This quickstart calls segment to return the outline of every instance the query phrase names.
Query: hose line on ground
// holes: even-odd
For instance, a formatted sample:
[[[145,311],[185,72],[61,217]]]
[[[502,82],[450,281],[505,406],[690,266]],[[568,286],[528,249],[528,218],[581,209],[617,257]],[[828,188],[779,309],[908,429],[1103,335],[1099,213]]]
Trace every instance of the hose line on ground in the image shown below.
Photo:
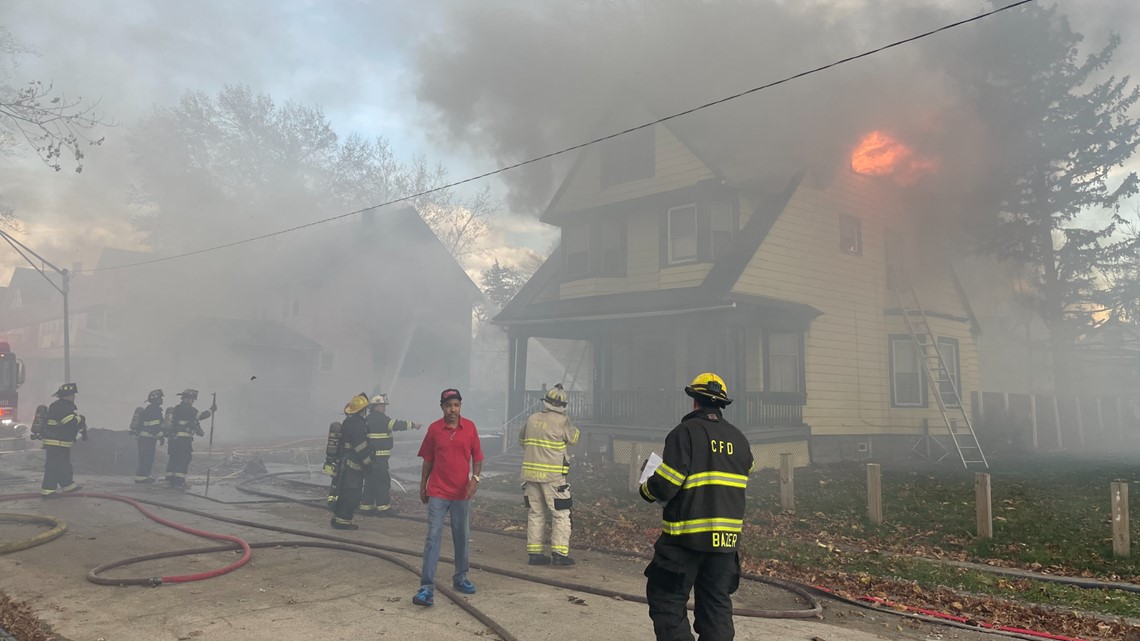
[[[61,496],[101,499],[121,502],[132,506],[148,518],[162,525],[199,537],[233,543],[243,551],[242,557],[233,563],[220,568],[195,574],[152,577],[147,579],[148,585],[159,585],[169,583],[179,583],[203,580],[226,574],[248,563],[252,554],[248,543],[236,536],[207,532],[165,519],[146,509],[142,504],[149,502],[111,494],[91,492],[76,492]],[[38,494],[20,494],[16,495],[0,495],[0,501],[5,501],[40,498]]]
[[[743,572],[740,578],[757,582],[765,583],[791,591],[816,607],[820,607],[813,594],[855,607],[930,623],[1002,636],[1033,641],[1048,639],[1059,641],[1080,641],[1076,638],[1009,626],[969,622],[963,617],[891,603],[880,602],[869,596],[854,598],[843,596],[825,587],[751,573]],[[307,472],[277,472],[248,479],[238,484],[236,490],[266,498],[326,509],[325,501],[318,499],[302,499],[251,488],[247,485],[273,477],[302,474]],[[583,549],[604,554],[651,559],[652,555],[647,553],[596,546],[579,546]],[[523,538],[521,534],[472,526],[473,531]],[[393,515],[398,518],[425,523],[425,518],[406,515]],[[636,597],[640,602],[644,603],[644,597]],[[523,575],[526,580],[533,580]],[[912,611],[901,611],[905,608]]]
[[[0,543],[0,555],[18,551],[44,544],[62,536],[69,529],[65,522],[55,517],[44,515],[34,515],[10,513],[0,513],[0,522],[8,522],[50,526],[50,529],[28,539]]]
[[[236,545],[230,545],[169,551],[128,558],[101,565],[89,571],[87,580],[98,585],[119,586],[129,586],[150,585],[145,578],[111,578],[99,576],[104,571],[147,561],[185,556],[232,551],[239,549]],[[384,552],[355,545],[325,541],[293,540],[291,541],[273,541],[248,543],[250,547],[255,549],[278,548],[297,548],[304,547],[329,549],[367,555],[385,560],[418,575],[420,570],[405,560]],[[489,616],[471,604],[458,593],[443,585],[437,585],[436,589],[481,623],[491,629],[505,641],[518,641],[513,635]]]

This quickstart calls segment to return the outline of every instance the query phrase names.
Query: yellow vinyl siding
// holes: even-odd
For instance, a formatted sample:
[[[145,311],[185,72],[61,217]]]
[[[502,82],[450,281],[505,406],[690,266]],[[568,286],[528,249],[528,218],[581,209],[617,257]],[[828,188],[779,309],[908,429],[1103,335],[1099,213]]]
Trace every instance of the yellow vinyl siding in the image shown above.
[[[666,127],[655,126],[655,169],[653,177],[612,186],[605,190],[601,189],[601,166],[600,157],[601,145],[595,145],[586,149],[582,158],[565,189],[556,203],[552,203],[551,212],[575,211],[590,209],[689,186],[713,177],[713,173],[682,143]]]
[[[828,185],[813,185],[804,180],[732,290],[807,304],[821,311],[805,336],[805,366],[807,398],[803,419],[816,435],[883,434],[920,433],[923,418],[928,419],[932,430],[945,430],[932,390],[928,390],[928,408],[891,408],[888,339],[889,334],[907,334],[902,317],[883,313],[898,306],[886,285],[884,230],[891,228],[904,240],[914,237],[914,222],[900,202],[892,202],[890,185],[843,171]],[[937,261],[927,261],[920,270],[919,297],[927,311],[962,317],[968,316],[947,272]],[[969,391],[978,389],[977,347],[967,322],[931,318],[931,331],[938,336],[958,339],[964,404],[969,413]],[[860,219],[862,255],[845,254],[839,247],[839,215],[844,214]]]

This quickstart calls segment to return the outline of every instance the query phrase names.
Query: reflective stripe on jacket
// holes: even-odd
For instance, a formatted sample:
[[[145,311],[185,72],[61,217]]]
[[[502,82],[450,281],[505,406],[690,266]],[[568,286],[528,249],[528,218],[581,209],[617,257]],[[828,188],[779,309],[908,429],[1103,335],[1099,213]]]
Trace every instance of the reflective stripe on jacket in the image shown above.
[[[519,435],[519,443],[524,447],[524,458],[521,471],[521,479],[525,481],[538,482],[552,482],[563,481],[569,470],[567,447],[578,442],[581,432],[571,423],[566,415],[544,409],[529,416],[525,425]]]
[[[646,501],[663,501],[662,536],[676,537],[674,542],[691,549],[713,552],[735,552],[742,528],[748,475],[754,464],[749,442],[738,429],[726,421],[717,409],[702,408],[687,415],[667,436],[661,464],[640,488],[640,494]]]
[[[77,407],[73,402],[65,399],[57,399],[49,407],[45,417],[45,426],[43,432],[43,444],[46,446],[71,447],[74,443],[81,428],[82,418],[77,412]]]
[[[368,433],[367,437],[374,454],[378,456],[390,456],[394,444],[393,431],[404,431],[410,429],[413,424],[409,421],[392,419],[382,412],[374,411],[368,414],[366,421]]]

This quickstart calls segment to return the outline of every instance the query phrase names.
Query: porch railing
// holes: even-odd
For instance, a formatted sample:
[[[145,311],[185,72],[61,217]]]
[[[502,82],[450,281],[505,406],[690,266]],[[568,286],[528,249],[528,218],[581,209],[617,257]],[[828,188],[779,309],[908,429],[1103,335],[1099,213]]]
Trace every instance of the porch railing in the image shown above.
[[[609,394],[609,401],[603,411],[597,412],[589,393],[569,392],[569,413],[577,422],[590,421],[627,426],[651,426],[670,427],[691,409],[691,400],[680,391],[614,391]],[[806,401],[805,395],[792,393],[750,392],[738,396],[724,412],[726,419],[740,427],[793,427],[803,425],[803,407]],[[527,390],[524,402],[526,406],[538,406],[544,392],[540,390]]]

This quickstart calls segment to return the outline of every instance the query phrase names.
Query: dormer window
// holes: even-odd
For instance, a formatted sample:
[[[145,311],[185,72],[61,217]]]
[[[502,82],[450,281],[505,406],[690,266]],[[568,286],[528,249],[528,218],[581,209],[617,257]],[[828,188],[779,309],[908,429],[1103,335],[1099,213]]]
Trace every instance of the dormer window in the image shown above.
[[[564,227],[563,232],[564,237],[563,244],[566,261],[566,276],[584,276],[589,273],[590,253],[590,228],[588,224],[579,224],[579,225]]]
[[[668,244],[668,264],[677,264],[697,261],[697,208],[695,204],[670,208],[667,217],[669,243]]]

